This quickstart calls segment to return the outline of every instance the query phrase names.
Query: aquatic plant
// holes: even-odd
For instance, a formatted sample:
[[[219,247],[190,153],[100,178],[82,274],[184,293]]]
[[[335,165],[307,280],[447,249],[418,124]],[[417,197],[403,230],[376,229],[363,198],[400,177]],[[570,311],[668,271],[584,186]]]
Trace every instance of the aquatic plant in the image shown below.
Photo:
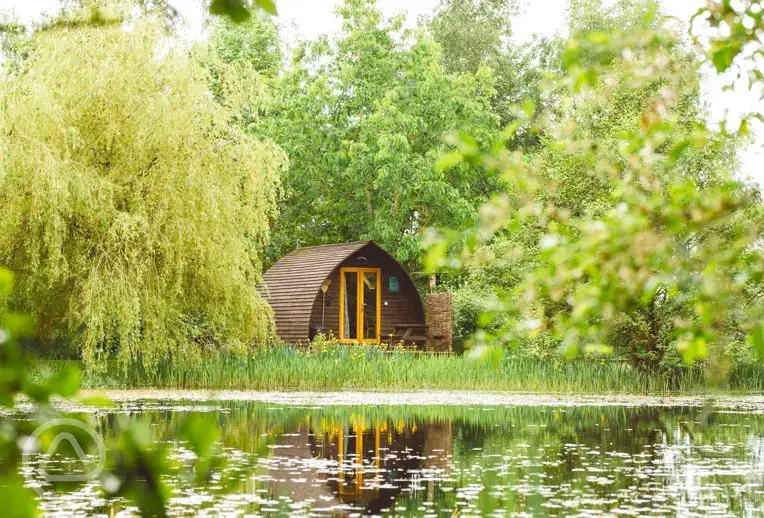
[[[317,347],[294,347],[285,344],[246,355],[223,353],[213,353],[202,359],[177,359],[158,363],[155,369],[147,370],[138,365],[124,371],[116,362],[109,362],[106,373],[85,373],[84,386],[94,388],[246,389],[251,390],[333,390],[352,389],[411,390],[423,389],[524,391],[574,393],[628,393],[635,394],[704,391],[710,388],[737,391],[764,390],[764,366],[753,364],[734,367],[727,378],[719,384],[710,385],[702,368],[679,370],[670,374],[654,374],[616,360],[586,359],[531,358],[520,356],[507,356],[495,369],[490,364],[471,361],[468,357],[456,355],[444,356],[397,349],[387,351],[380,347],[324,342]],[[66,366],[67,361],[52,360],[38,362],[36,369],[49,375]]]

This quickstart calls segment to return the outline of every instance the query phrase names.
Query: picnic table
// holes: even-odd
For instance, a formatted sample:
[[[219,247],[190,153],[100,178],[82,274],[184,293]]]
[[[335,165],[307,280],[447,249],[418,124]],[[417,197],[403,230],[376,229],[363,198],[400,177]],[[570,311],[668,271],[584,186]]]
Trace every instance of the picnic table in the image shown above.
[[[390,335],[389,345],[392,346],[397,343],[402,342],[406,343],[411,342],[415,343],[419,341],[426,344],[428,340],[428,326],[424,324],[396,324],[394,328],[392,335]]]

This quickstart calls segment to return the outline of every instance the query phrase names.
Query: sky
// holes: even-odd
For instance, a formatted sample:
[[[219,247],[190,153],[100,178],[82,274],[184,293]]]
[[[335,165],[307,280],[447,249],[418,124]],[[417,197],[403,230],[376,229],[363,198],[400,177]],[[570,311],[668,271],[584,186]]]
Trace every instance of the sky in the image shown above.
[[[340,30],[340,22],[335,15],[335,8],[342,0],[276,0],[279,12],[278,21],[287,40],[312,39],[323,33],[333,34]],[[512,23],[513,39],[518,42],[528,42],[538,35],[551,36],[564,30],[566,0],[521,0],[523,13]],[[740,89],[729,92],[722,91],[724,80],[709,72],[705,74],[704,97],[709,107],[712,120],[719,121],[726,118],[734,125],[738,114],[750,111],[755,107],[762,110],[758,96]],[[407,26],[414,26],[419,16],[431,13],[439,0],[376,0],[386,17],[402,12],[406,14]],[[40,18],[43,12],[56,12],[61,0],[0,0],[0,10],[12,10],[24,22],[30,22]],[[764,128],[754,128],[760,131],[755,143],[742,155],[742,175],[764,185],[764,132]],[[169,0],[170,4],[177,9],[185,20],[184,33],[189,39],[199,39],[202,35],[203,6],[200,0]],[[663,0],[664,10],[670,15],[687,22],[697,9],[704,4],[706,0]]]

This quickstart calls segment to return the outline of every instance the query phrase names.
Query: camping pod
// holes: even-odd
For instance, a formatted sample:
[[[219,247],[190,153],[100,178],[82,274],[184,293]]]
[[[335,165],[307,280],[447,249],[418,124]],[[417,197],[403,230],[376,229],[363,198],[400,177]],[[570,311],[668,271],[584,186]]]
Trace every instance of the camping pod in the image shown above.
[[[258,289],[273,309],[278,338],[287,343],[304,343],[320,332],[327,336],[331,335],[343,342],[387,342],[405,337],[407,342],[425,342],[427,338],[423,306],[418,290],[408,273],[394,257],[372,241],[355,242],[298,248],[281,259],[265,273]]]

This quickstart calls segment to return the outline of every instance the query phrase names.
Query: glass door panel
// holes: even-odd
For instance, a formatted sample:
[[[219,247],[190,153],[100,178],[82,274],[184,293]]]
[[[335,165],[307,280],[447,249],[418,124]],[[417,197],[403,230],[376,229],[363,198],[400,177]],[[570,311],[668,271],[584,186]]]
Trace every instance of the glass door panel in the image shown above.
[[[379,340],[381,283],[381,270],[376,268],[341,268],[340,273],[340,340],[345,341],[360,341],[373,342]]]
[[[363,305],[362,310],[362,338],[366,340],[377,340],[378,290],[378,275],[376,271],[358,272],[362,274],[362,284],[361,288]]]
[[[353,340],[358,339],[358,328],[357,324],[358,308],[358,272],[354,271],[343,271],[343,307],[341,308],[343,320],[343,339]]]

